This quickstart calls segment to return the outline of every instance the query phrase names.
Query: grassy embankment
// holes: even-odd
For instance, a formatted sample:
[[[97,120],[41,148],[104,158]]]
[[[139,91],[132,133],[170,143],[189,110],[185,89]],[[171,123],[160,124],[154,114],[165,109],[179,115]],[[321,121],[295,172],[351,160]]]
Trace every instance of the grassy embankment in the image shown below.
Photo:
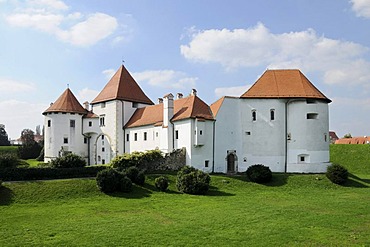
[[[96,187],[95,181],[91,179],[59,180],[52,181],[7,183],[0,193],[0,246],[161,246],[320,246],[370,246],[370,175],[366,166],[356,167],[352,164],[365,164],[359,156],[351,162],[343,160],[335,161],[348,167],[351,172],[356,171],[345,186],[334,185],[323,175],[299,175],[275,174],[272,182],[266,185],[255,184],[248,181],[242,176],[229,177],[225,176],[212,176],[212,188],[207,196],[196,196],[177,193],[175,186],[175,176],[168,175],[171,181],[170,189],[167,193],[159,192],[153,187],[155,175],[148,176],[144,187],[134,187],[133,193],[107,195],[100,192]],[[333,150],[333,154],[344,151]]]

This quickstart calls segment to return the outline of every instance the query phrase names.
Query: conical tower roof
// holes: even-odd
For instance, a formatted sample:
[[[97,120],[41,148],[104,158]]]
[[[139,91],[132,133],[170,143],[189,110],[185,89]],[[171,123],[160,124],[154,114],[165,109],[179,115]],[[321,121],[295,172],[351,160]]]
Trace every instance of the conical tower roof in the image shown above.
[[[241,98],[299,98],[320,99],[324,100],[329,103],[332,101],[329,99],[322,93],[302,74],[300,70],[296,69],[291,69],[289,70],[267,70],[255,83],[250,89],[241,96]]]
[[[141,103],[153,105],[153,103],[145,94],[124,66],[122,65],[110,80],[99,94],[92,102],[92,104],[114,100],[125,100],[125,101]]]
[[[87,110],[83,108],[69,88],[67,88],[59,98],[52,104],[51,104],[49,108],[42,113],[45,114],[51,112],[62,112],[71,113],[86,114]]]

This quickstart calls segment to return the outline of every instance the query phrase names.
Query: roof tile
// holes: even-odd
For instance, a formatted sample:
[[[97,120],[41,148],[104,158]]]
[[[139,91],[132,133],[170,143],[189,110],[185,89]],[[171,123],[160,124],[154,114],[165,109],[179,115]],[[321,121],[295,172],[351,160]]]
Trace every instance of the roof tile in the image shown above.
[[[69,88],[67,88],[57,100],[47,109],[42,113],[44,114],[52,112],[60,112],[73,113],[86,114],[87,110],[81,106],[81,105],[76,98]]]

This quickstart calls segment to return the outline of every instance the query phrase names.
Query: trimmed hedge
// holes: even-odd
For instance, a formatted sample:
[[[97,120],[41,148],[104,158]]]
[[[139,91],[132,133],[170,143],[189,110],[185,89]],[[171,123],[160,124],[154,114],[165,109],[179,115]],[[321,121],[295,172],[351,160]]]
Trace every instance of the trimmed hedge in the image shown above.
[[[12,181],[33,180],[56,179],[74,178],[91,177],[95,177],[100,170],[106,169],[106,166],[91,166],[87,167],[63,168],[53,168],[49,167],[39,168],[16,168],[14,167],[10,168],[0,169],[0,179],[4,181]]]
[[[14,154],[11,153],[9,154],[0,153],[0,169],[8,168],[13,167],[17,167],[15,166],[19,165],[19,161],[18,157]]]
[[[155,186],[158,190],[162,191],[166,191],[169,185],[169,182],[167,178],[163,176],[162,176],[155,178]]]
[[[250,181],[257,183],[266,183],[271,181],[272,177],[272,173],[269,167],[265,166],[261,164],[257,164],[249,167],[246,172],[247,176],[248,177]]]
[[[347,169],[344,167],[338,164],[333,164],[327,167],[326,177],[332,182],[336,184],[342,185],[343,184],[347,181],[348,177],[349,174]]]
[[[207,173],[204,172],[193,167],[187,166],[185,166],[178,172],[177,177],[176,185],[178,190],[183,193],[201,195],[206,194],[209,189],[210,177]]]

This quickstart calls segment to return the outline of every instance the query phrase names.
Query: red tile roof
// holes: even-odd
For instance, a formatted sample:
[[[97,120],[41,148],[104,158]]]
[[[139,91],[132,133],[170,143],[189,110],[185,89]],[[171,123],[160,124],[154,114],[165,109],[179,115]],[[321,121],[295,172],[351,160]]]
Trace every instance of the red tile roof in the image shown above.
[[[299,98],[320,99],[324,100],[329,103],[332,101],[329,99],[322,93],[302,74],[300,70],[293,69],[291,70],[267,70],[255,83],[250,89],[241,96],[241,98]]]
[[[171,121],[176,121],[189,118],[200,118],[210,120],[214,120],[210,107],[197,96],[190,96],[180,99],[174,100],[174,115]],[[153,125],[160,126],[163,120],[163,103],[152,106],[149,106],[142,108],[137,109],[131,118],[128,122],[125,127],[135,127],[147,125]]]
[[[92,102],[92,104],[114,100],[123,100],[131,102],[143,103],[152,105],[153,103],[145,94],[124,66],[122,65],[110,80],[99,94]]]
[[[84,118],[98,118],[100,117],[91,111],[88,111],[86,115],[85,114]]]
[[[335,144],[369,144],[370,142],[370,137],[364,136],[366,137],[361,137],[345,138],[341,138],[335,141]]]
[[[47,109],[42,113],[44,114],[52,112],[62,112],[71,113],[86,114],[87,110],[81,106],[81,105],[76,98],[69,88],[67,88],[57,100]]]

